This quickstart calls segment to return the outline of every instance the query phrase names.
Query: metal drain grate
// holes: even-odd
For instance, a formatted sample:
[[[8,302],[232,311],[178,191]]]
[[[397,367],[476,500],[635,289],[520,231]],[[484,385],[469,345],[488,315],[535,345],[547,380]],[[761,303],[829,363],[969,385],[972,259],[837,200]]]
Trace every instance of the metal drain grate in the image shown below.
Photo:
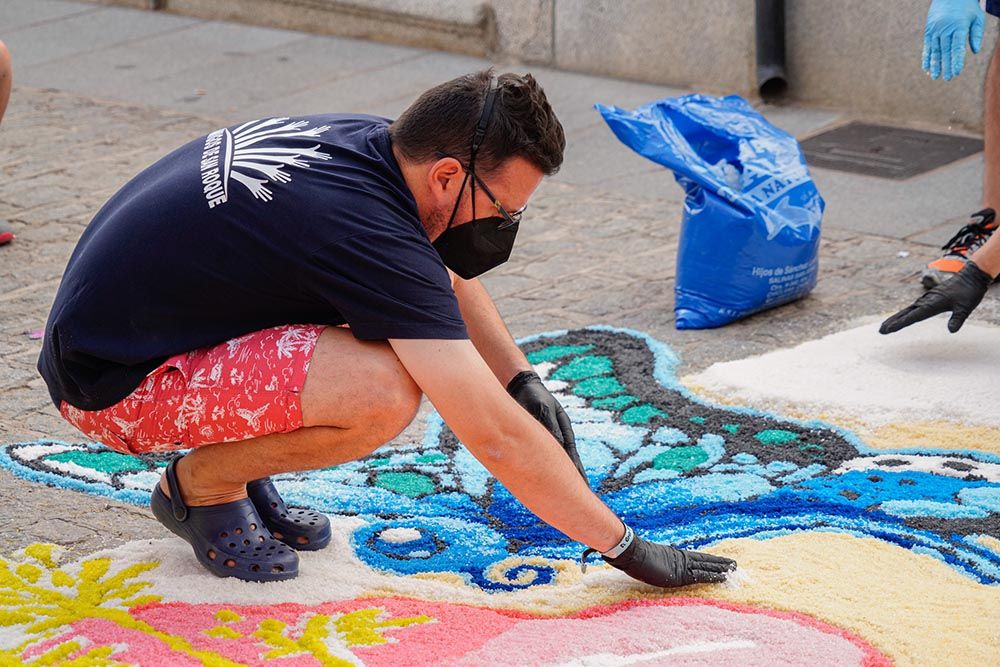
[[[887,126],[854,122],[809,138],[800,143],[811,166],[892,179],[906,179],[982,151],[983,143],[980,139]]]

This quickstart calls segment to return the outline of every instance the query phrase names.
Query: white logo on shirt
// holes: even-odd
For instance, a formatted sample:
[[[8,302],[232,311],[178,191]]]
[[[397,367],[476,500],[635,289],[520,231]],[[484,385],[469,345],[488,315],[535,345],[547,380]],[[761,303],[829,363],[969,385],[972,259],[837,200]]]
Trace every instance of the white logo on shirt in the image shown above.
[[[205,196],[210,209],[229,200],[229,180],[239,182],[251,192],[255,198],[265,201],[272,200],[272,192],[267,186],[270,182],[287,183],[291,181],[291,176],[282,166],[307,168],[311,165],[302,158],[312,158],[318,160],[329,160],[331,155],[318,151],[319,143],[311,148],[294,148],[275,146],[259,146],[261,142],[291,138],[316,137],[329,129],[328,125],[306,129],[308,121],[302,120],[286,123],[288,117],[249,121],[232,132],[224,127],[207,135],[200,164],[201,176]],[[247,171],[260,173],[264,178],[250,176]]]

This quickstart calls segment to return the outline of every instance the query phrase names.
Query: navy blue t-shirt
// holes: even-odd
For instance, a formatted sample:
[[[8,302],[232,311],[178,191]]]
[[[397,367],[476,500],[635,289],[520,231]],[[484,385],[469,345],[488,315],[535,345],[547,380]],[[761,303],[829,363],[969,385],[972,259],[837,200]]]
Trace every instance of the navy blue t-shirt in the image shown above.
[[[468,337],[447,272],[420,223],[415,203],[391,151],[387,120],[373,116],[329,114],[308,117],[263,119],[215,131],[174,151],[135,177],[106,203],[84,232],[68,264],[50,314],[38,367],[57,406],[61,400],[86,411],[106,408],[120,401],[169,356],[222,342],[256,330],[292,323],[349,324],[354,337],[366,340],[396,338],[463,339]]]

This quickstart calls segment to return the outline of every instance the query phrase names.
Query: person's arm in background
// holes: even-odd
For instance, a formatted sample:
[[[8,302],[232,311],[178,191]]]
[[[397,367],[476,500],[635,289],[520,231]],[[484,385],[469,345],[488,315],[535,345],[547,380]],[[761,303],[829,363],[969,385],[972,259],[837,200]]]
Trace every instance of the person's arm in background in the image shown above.
[[[924,294],[911,305],[898,312],[883,322],[879,331],[883,334],[890,334],[915,323],[945,312],[953,313],[947,325],[950,332],[954,333],[958,331],[972,312],[980,303],[994,279],[1000,274],[1000,234],[994,233],[986,243],[971,256],[964,267],[953,276]]]
[[[929,7],[924,33],[923,68],[934,80],[942,76],[946,81],[959,76],[964,66],[966,44],[975,53],[979,53],[981,48],[985,23],[985,14],[978,0],[933,0]]]
[[[550,433],[524,410],[505,391],[470,340],[425,340],[391,339],[390,343],[404,367],[468,450],[520,501],[540,518],[573,539],[605,553],[632,535],[622,522],[588,487]],[[736,565],[733,560],[652,543],[635,537],[621,555],[606,561],[635,578],[657,586],[678,586],[702,582],[721,582]]]
[[[947,328],[953,333],[957,332],[971,313],[980,303],[993,279],[1000,273],[1000,234],[995,234],[969,258],[965,266],[953,276],[924,294],[913,303],[885,320],[880,327],[880,333],[889,334],[938,314],[952,312]],[[981,50],[985,20],[985,13],[977,0],[933,0],[929,7],[924,35],[923,68],[934,80],[941,76],[946,80],[958,77],[964,66],[966,44],[975,54]],[[986,137],[988,142],[996,138]]]
[[[570,420],[560,403],[544,386],[542,381],[515,342],[487,291],[478,279],[463,280],[450,271],[461,314],[474,346],[495,376],[513,398],[553,435],[566,452],[582,476],[586,479],[585,469],[576,449],[575,438]]]

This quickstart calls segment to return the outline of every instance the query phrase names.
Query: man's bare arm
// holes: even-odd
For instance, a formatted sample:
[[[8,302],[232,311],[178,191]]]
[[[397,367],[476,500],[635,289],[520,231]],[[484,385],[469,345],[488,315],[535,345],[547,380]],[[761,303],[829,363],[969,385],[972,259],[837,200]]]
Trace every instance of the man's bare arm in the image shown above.
[[[452,280],[462,315],[474,346],[494,374],[510,395],[551,433],[561,445],[584,479],[586,472],[575,445],[575,437],[570,419],[556,398],[545,388],[543,383],[513,339],[488,293],[478,279],[463,280],[452,274]]]
[[[517,373],[533,368],[514,341],[495,305],[485,288],[478,279],[464,280],[453,275],[453,284],[462,316],[465,321],[472,342],[493,373],[505,387]]]
[[[571,538],[607,555],[602,556],[606,562],[636,579],[657,586],[672,587],[703,583],[721,583],[737,565],[732,559],[653,543],[633,534],[589,488],[551,435],[506,393],[470,340],[390,340],[391,345],[404,366],[469,451],[492,472],[514,496],[539,517]]]
[[[500,480],[515,497],[544,521],[574,539],[600,551],[607,551],[622,538],[623,524],[588,487],[553,436],[510,397],[469,340],[409,340],[393,339],[390,343],[403,365],[458,437],[475,457]]]

